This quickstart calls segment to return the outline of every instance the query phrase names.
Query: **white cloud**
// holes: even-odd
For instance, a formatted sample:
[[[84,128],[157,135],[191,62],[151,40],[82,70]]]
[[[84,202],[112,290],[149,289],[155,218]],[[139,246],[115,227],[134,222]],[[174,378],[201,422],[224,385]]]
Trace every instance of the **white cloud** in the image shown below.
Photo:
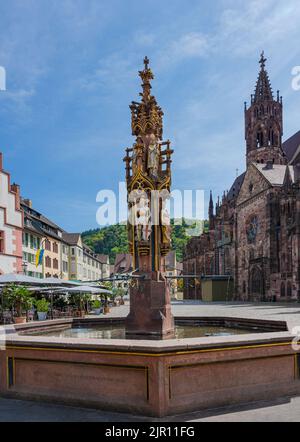
[[[171,67],[175,64],[179,63],[189,58],[197,58],[205,56],[208,52],[209,48],[209,42],[207,37],[203,34],[199,32],[190,32],[180,36],[180,37],[167,43],[163,49],[159,52],[157,64],[159,68]]]
[[[110,87],[116,87],[120,85],[130,81],[136,77],[136,68],[131,62],[129,57],[124,58],[123,54],[117,53],[112,54],[99,60],[98,65],[93,72],[86,75],[79,80],[79,85],[82,89],[91,90],[96,89],[103,88],[103,86]]]
[[[221,48],[236,55],[242,55],[247,56],[265,48],[279,52],[283,47],[299,47],[298,40],[293,38],[293,34],[298,34],[300,17],[299,1],[295,0],[287,0],[284,2],[279,2],[275,0],[250,0],[247,2],[235,2],[235,7],[225,9],[221,14],[219,24],[219,30],[216,39],[217,45]]]
[[[138,31],[135,36],[134,39],[135,43],[140,46],[151,46],[155,43],[156,39],[156,35],[152,33],[140,31]]]

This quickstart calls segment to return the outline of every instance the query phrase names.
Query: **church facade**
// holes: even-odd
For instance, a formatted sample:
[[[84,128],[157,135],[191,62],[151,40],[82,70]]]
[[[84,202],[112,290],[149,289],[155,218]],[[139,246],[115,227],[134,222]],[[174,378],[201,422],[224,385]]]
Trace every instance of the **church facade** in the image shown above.
[[[196,275],[197,277],[185,280],[184,298],[189,299],[202,299],[201,276],[218,275],[234,279],[234,299],[247,301],[300,300],[300,131],[283,143],[283,103],[278,91],[275,98],[266,68],[266,60],[263,53],[260,60],[260,70],[254,94],[249,107],[245,104],[245,131],[247,164],[246,171],[236,179],[231,188],[214,207],[212,193],[210,197],[209,212],[209,229],[199,237],[192,238],[186,248],[183,266],[185,275]]]

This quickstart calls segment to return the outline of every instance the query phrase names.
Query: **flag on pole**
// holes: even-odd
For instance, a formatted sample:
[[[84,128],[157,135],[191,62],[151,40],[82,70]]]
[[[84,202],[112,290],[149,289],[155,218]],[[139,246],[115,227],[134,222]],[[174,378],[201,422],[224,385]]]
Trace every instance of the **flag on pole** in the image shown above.
[[[44,249],[39,249],[36,254],[36,267],[37,267],[42,264],[43,260],[44,253]]]

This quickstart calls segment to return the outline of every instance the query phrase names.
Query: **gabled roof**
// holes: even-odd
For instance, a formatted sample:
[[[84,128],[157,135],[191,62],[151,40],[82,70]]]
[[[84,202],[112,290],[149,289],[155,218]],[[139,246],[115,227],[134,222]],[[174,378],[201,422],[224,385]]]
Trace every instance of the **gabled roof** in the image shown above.
[[[132,255],[123,253],[124,254],[117,254],[115,261],[114,269],[114,273],[128,273],[132,271],[133,270],[132,265]],[[124,265],[121,264],[125,263],[124,264]]]
[[[62,238],[67,244],[72,245],[77,245],[81,237],[81,234],[79,233],[69,233],[63,232],[62,234]]]
[[[25,211],[26,215],[30,215],[30,217],[34,218],[39,221],[57,230],[63,231],[63,229],[46,217],[36,210],[29,206],[26,202],[28,200],[21,199],[21,206],[24,211]]]
[[[293,180],[294,178],[294,170],[293,166],[290,166],[274,164],[269,168],[266,164],[254,163],[253,164],[272,186],[281,186],[283,185],[287,169],[288,167],[292,178]]]
[[[99,261],[103,264],[109,264],[109,256],[104,254],[97,254],[97,257]]]

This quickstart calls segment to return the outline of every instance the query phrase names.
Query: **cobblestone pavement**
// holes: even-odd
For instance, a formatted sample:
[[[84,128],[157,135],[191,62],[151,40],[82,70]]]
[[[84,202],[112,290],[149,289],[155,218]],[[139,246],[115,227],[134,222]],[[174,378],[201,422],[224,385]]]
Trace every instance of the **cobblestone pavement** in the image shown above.
[[[158,422],[237,422],[241,421],[260,422],[300,422],[300,397],[295,398],[285,398],[271,402],[263,402],[240,406],[229,407],[162,419],[145,418],[126,414],[122,414],[86,409],[70,407],[39,402],[34,402],[6,399],[0,398],[0,422],[32,421],[51,422]],[[251,304],[229,303],[206,304],[197,302],[176,302],[172,305],[174,316],[229,316],[243,318],[253,318],[286,321],[290,330],[297,326],[300,327],[300,304]],[[113,308],[107,317],[120,317],[128,315],[129,305]]]
[[[215,303],[185,302],[178,301],[173,303],[172,307],[173,315],[178,316],[221,316],[241,318],[250,318],[271,320],[286,321],[291,332],[294,327],[300,327],[300,304],[295,303],[287,304],[276,303],[252,304],[230,303]],[[129,305],[113,308],[108,316],[113,317],[119,317],[126,316],[129,311]]]
[[[34,402],[6,399],[0,399],[0,422],[157,422],[235,422],[300,422],[300,398],[295,398],[278,400],[271,402],[257,403],[237,407],[230,407],[219,409],[160,419],[156,419],[124,414],[114,413],[88,409],[77,408],[38,402]]]

